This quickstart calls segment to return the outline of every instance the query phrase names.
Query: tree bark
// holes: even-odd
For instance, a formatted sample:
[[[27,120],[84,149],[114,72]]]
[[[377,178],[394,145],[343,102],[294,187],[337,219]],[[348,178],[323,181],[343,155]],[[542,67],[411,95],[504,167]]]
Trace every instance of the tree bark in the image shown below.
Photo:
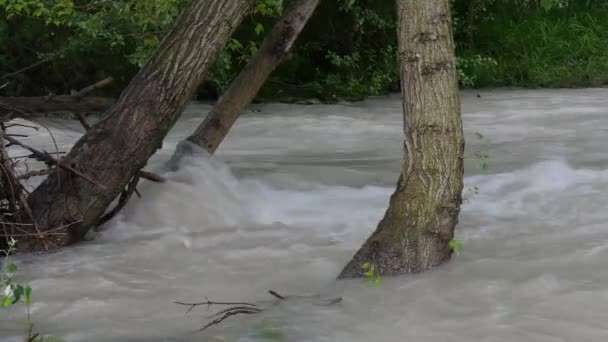
[[[392,275],[420,272],[441,264],[450,259],[452,252],[449,243],[453,236],[460,208],[463,183],[463,164],[464,142],[460,113],[449,0],[397,0],[398,10],[398,37],[403,103],[405,139],[405,154],[401,173],[396,190],[390,199],[389,207],[375,231],[340,274],[339,278],[362,277],[362,265],[367,262],[374,264],[381,275]]]
[[[213,154],[245,108],[254,98],[272,71],[286,59],[292,46],[317,6],[319,0],[297,0],[284,13],[261,44],[260,48],[240,73],[209,113],[205,119],[189,137],[179,144],[175,155],[170,164],[174,165],[185,152],[190,151],[189,142],[206,149],[210,154]]]
[[[55,170],[29,197],[29,202],[43,234],[20,240],[20,251],[40,249],[45,240],[55,247],[61,247],[80,240],[99,219],[111,203],[137,173],[145,166],[148,159],[162,144],[163,139],[175,122],[225,43],[245,15],[251,11],[255,0],[193,0],[184,9],[152,58],[133,79],[104,117],[79,140],[64,159],[64,163],[96,181],[96,185],[61,169]]]

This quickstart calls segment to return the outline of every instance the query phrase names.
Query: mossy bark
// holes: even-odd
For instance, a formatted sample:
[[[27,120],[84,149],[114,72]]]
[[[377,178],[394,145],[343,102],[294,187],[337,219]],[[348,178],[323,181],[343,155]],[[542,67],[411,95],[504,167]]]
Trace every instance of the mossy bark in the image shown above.
[[[405,140],[405,154],[401,173],[396,190],[390,199],[389,207],[377,228],[340,274],[339,278],[362,277],[362,265],[366,262],[374,263],[382,276],[425,271],[450,259],[452,252],[449,243],[453,237],[460,209],[463,184],[463,163],[464,141],[460,111],[449,0],[397,0],[399,58],[401,69]]]

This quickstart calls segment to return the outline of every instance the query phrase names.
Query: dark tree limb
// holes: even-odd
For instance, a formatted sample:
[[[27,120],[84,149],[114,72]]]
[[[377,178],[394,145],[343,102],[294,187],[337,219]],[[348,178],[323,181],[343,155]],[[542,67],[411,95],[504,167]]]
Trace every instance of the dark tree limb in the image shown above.
[[[140,175],[136,175],[130,182],[125,190],[121,194],[119,201],[115,207],[108,213],[101,217],[96,226],[100,226],[104,224],[109,221],[118,214],[122,208],[126,205],[128,201],[136,190],[136,187],[140,179]]]
[[[113,78],[112,77],[108,77],[104,79],[84,88],[72,95],[75,99],[81,99],[93,90],[100,89],[109,85],[113,82]]]
[[[114,99],[98,98],[85,98],[86,95],[94,90],[109,86],[113,81],[113,77],[109,77],[75,92],[71,95],[36,97],[0,97],[0,117],[2,117],[2,121],[6,121],[16,117],[26,117],[32,113],[59,112],[75,112],[80,121],[83,112],[101,112],[106,110],[114,103]]]
[[[83,127],[84,129],[88,131],[91,127],[86,120],[86,119],[83,113],[79,112],[78,112],[75,114],[77,118]]]
[[[52,167],[47,169],[45,169],[30,171],[20,175],[17,178],[17,180],[24,180],[28,179],[32,177],[47,175],[53,171]]]
[[[79,99],[69,95],[60,95],[49,97],[45,96],[35,97],[0,97],[0,117],[3,121],[7,121],[15,117],[31,118],[33,113],[68,112],[103,112],[109,108],[115,103],[114,99],[99,97],[87,97]]]
[[[213,305],[227,305],[231,307],[221,310],[209,316],[208,319],[213,319],[201,328],[194,332],[199,332],[205,330],[210,327],[218,324],[232,316],[240,314],[254,314],[263,312],[265,308],[256,304],[244,302],[218,302],[210,301],[207,297],[205,302],[188,303],[175,301],[175,304],[186,306],[188,307],[187,314],[195,308],[199,306],[207,306],[207,309],[211,309]],[[272,290],[268,290],[268,293],[279,301],[274,301],[275,304],[295,297],[308,298],[304,296],[283,296]],[[319,305],[333,305],[342,301],[341,296],[330,300],[325,303]]]
[[[268,293],[277,298],[283,300],[287,299],[286,298],[280,295],[276,292],[272,290],[269,290]]]
[[[173,302],[179,305],[187,306],[189,307],[187,311],[188,314],[191,311],[196,307],[205,305],[206,306],[210,309],[212,305],[241,305],[246,306],[255,307],[258,305],[244,302],[214,302],[207,299],[205,302],[188,303],[177,301]]]
[[[32,153],[37,160],[45,162],[49,166],[55,165],[72,173],[85,180],[90,183],[95,185],[102,189],[106,189],[103,185],[77,170],[70,166],[60,160],[53,158],[49,153],[44,151],[40,151],[25,144],[9,136],[4,136],[4,138],[12,144],[17,145],[32,152]]]

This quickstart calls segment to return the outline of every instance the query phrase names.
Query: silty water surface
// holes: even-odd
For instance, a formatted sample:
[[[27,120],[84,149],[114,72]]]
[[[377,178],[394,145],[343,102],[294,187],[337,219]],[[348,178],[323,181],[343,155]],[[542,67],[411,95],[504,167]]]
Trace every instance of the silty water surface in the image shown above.
[[[226,341],[261,341],[268,330],[288,341],[608,341],[608,147],[608,89],[583,89],[579,90],[498,90],[462,93],[463,118],[467,143],[465,197],[456,238],[464,242],[464,251],[444,267],[419,275],[383,279],[381,287],[369,287],[359,281],[335,281],[335,276],[372,231],[383,214],[396,182],[402,155],[402,121],[399,97],[375,98],[361,103],[309,106],[281,104],[254,105],[239,121],[213,159],[193,158],[179,171],[165,174],[169,183],[140,185],[141,199],[134,198],[125,210],[95,240],[49,255],[20,258],[20,280],[33,285],[32,317],[37,331],[64,337],[68,341],[203,341],[219,335]],[[342,297],[344,302],[331,306],[318,305],[318,300],[296,299],[270,307],[262,314],[232,318],[202,334],[190,333],[203,325],[211,312],[202,307],[188,314],[172,301],[228,300],[269,303],[268,288],[284,294]],[[158,170],[171,154],[177,142],[191,132],[211,106],[192,103],[148,168]],[[60,148],[66,151],[81,134],[76,121],[48,120]],[[17,338],[23,330],[22,310],[13,309],[0,317],[0,336]],[[476,169],[476,152],[489,154],[487,171]],[[29,142],[49,147],[49,136],[42,131]]]

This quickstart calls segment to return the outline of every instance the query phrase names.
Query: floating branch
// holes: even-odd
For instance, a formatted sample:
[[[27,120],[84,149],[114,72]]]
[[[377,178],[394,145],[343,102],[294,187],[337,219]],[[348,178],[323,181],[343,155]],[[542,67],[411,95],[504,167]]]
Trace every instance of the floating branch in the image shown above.
[[[199,306],[207,306],[207,309],[211,309],[213,305],[218,305],[222,306],[226,305],[231,307],[229,307],[213,314],[206,318],[213,319],[201,328],[194,332],[199,332],[205,330],[210,327],[218,324],[230,317],[240,314],[256,314],[264,311],[265,308],[257,304],[245,302],[218,302],[210,301],[207,297],[205,302],[201,302],[189,303],[176,301],[175,304],[186,306],[188,307],[186,313],[190,312],[195,308]],[[273,302],[275,304],[282,301],[285,301],[291,298],[308,298],[319,297],[317,296],[312,296],[308,297],[304,296],[283,296],[272,290],[268,290],[268,293],[278,300]],[[331,305],[336,304],[342,301],[342,297],[337,297],[320,304],[321,305]]]

